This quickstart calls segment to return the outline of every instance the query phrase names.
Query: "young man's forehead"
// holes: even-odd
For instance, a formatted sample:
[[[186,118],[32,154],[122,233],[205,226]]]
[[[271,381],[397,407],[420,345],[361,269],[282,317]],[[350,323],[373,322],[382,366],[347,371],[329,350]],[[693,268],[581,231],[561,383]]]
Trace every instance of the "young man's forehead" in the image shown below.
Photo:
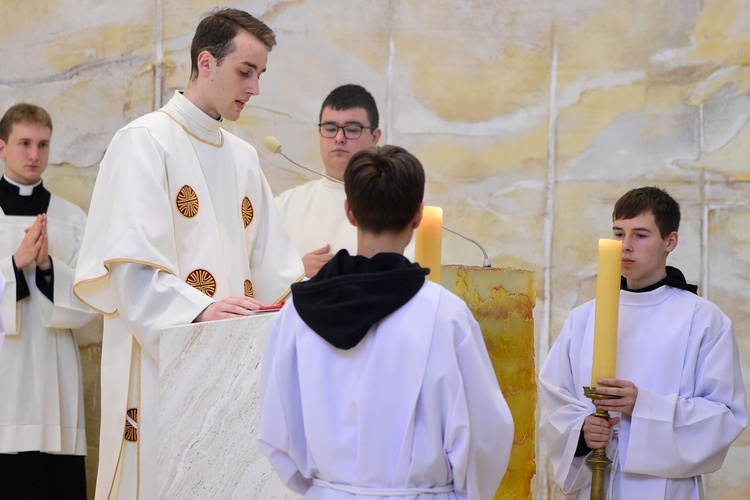
[[[636,229],[645,230],[650,230],[657,229],[655,218],[650,209],[630,218],[621,218],[613,221],[613,229],[622,228],[626,226]],[[630,227],[635,225],[637,227]]]
[[[44,135],[51,136],[51,131],[47,125],[43,123],[24,120],[12,124],[11,126],[9,135],[13,136],[17,136],[21,135],[26,136],[36,135],[41,128],[44,132]]]
[[[363,122],[361,123],[369,122],[369,116],[367,110],[360,106],[356,106],[347,108],[339,109],[330,106],[326,106],[320,115],[330,115],[335,114],[340,116],[353,117],[350,119],[345,120],[345,122],[358,123]],[[356,115],[360,115],[355,118]],[[330,121],[329,119],[324,121]]]

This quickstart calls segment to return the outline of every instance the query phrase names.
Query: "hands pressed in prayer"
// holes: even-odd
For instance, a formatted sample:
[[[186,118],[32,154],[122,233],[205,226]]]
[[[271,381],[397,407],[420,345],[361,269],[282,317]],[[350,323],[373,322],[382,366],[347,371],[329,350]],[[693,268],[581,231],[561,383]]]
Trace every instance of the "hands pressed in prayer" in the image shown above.
[[[45,271],[51,268],[51,263],[48,251],[48,238],[46,229],[47,223],[47,218],[46,214],[42,214],[37,217],[41,222],[41,233],[39,238],[41,242],[40,248],[35,260],[38,268]]]
[[[608,444],[610,437],[610,428],[615,425],[620,421],[620,417],[613,417],[608,420],[594,415],[590,415],[585,418],[582,429],[586,445],[593,450],[603,448]]]
[[[620,412],[631,416],[635,405],[638,393],[638,388],[630,381],[613,378],[598,379],[597,393],[617,396],[617,399],[600,400],[595,401],[596,406],[601,409],[612,412]]]
[[[13,256],[17,268],[22,269],[35,261],[40,269],[45,270],[49,269],[51,265],[48,253],[48,243],[46,230],[47,214],[39,214],[30,228],[25,229],[25,235],[19,247]]]
[[[213,303],[204,309],[192,322],[200,322],[235,318],[250,315],[252,311],[258,310],[264,304],[257,300],[244,296],[230,296]]]
[[[305,275],[307,278],[311,278],[317,274],[321,267],[331,259],[334,255],[330,253],[330,244],[327,244],[323,247],[313,251],[305,255],[302,259],[305,270]]]

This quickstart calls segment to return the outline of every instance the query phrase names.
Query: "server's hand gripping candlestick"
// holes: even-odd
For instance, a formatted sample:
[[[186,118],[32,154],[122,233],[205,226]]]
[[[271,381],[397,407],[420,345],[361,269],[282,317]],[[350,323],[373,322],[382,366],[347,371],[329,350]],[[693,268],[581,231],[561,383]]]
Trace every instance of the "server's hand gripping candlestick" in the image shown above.
[[[606,399],[614,399],[618,396],[599,394],[596,390],[599,378],[614,378],[616,371],[616,360],[622,249],[622,242],[617,240],[599,239],[595,312],[594,340],[592,366],[591,387],[583,387],[585,396],[594,402]],[[606,467],[613,462],[607,457],[605,448],[595,449],[587,461],[592,469],[591,500],[604,500],[604,480]],[[608,420],[610,416],[608,411],[597,408],[594,416]]]

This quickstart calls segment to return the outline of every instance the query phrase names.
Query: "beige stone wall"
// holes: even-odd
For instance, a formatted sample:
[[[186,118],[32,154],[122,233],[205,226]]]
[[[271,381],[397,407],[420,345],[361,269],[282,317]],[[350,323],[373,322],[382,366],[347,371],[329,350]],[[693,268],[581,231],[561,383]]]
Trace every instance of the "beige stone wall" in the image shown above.
[[[427,203],[444,207],[445,224],[483,242],[494,266],[533,270],[538,294],[535,316],[538,359],[542,359],[571,308],[592,297],[597,238],[609,236],[611,206],[625,190],[647,184],[664,186],[682,203],[684,214],[680,244],[671,261],[734,319],[746,380],[750,380],[750,167],[750,0],[424,0],[418,1],[282,0],[235,2],[268,22],[277,32],[279,44],[271,54],[259,96],[230,129],[261,148],[262,138],[271,133],[281,140],[288,155],[311,166],[320,166],[315,126],[321,101],[334,86],[351,81],[369,87],[380,105],[385,142],[405,146],[420,157],[428,171]],[[113,133],[127,122],[157,106],[185,84],[189,72],[188,46],[199,16],[217,4],[206,0],[83,0],[64,2],[0,0],[0,110],[22,100],[45,106],[55,119],[52,158],[45,180],[51,190],[87,209],[99,162]],[[709,497],[745,491],[750,484],[750,470],[742,464],[750,452],[750,434],[745,433],[732,449],[723,470],[707,477]],[[94,326],[81,342],[89,401],[90,443],[96,444],[99,344]],[[309,179],[279,157],[261,150],[261,160],[275,192]],[[481,252],[465,241],[446,233],[443,247],[444,263],[481,264]],[[535,497],[553,496],[541,449]]]

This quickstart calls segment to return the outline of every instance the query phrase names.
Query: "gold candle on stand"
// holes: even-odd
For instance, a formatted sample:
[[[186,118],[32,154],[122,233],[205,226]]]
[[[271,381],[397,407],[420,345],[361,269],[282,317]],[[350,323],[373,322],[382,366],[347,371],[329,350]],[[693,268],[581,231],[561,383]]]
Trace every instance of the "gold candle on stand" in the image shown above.
[[[431,206],[423,206],[422,220],[415,232],[415,261],[422,267],[430,269],[430,274],[426,277],[436,283],[441,284],[441,257],[442,235],[442,208]]]
[[[600,378],[615,378],[620,287],[621,272],[622,242],[617,240],[605,239],[600,239],[599,243],[596,291],[593,360],[591,380],[591,387],[596,387]]]

